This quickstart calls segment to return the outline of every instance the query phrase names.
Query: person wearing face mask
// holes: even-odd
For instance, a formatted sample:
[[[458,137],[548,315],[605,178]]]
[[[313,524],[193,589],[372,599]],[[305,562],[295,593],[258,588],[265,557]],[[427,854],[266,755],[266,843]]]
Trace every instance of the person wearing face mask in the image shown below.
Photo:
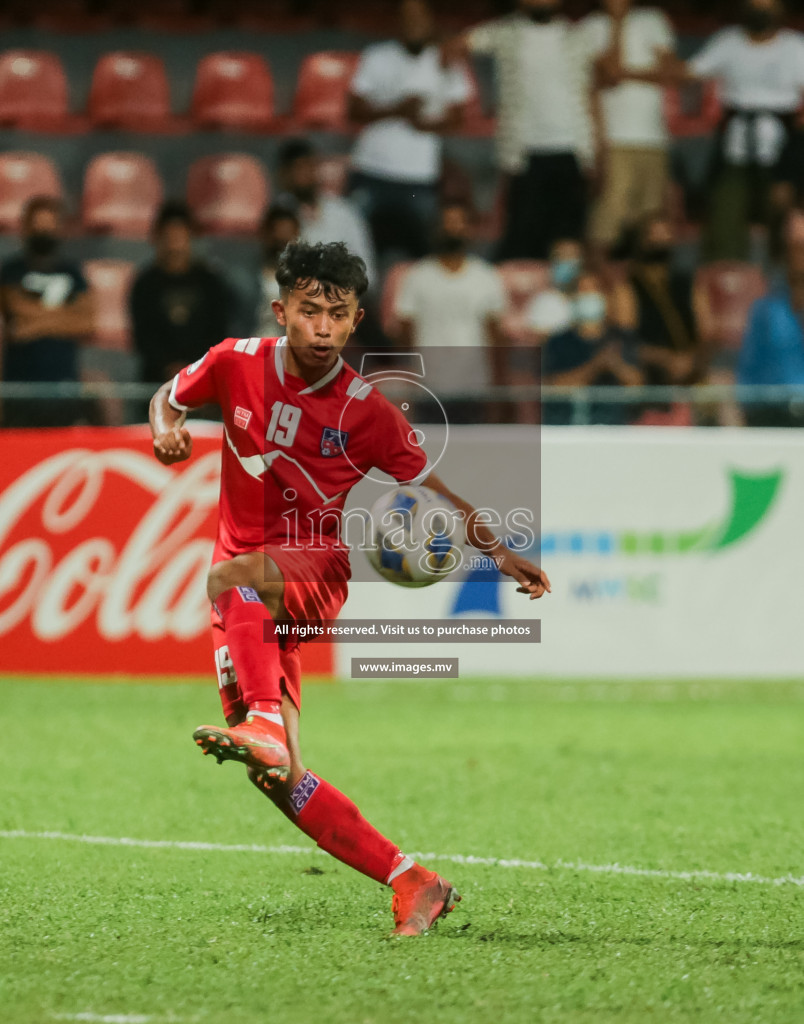
[[[62,256],[60,251],[63,234],[63,210],[60,200],[49,197],[35,197],[29,201],[22,215],[22,251],[5,262],[0,270],[0,307],[4,321],[3,380],[24,382],[58,382],[79,380],[79,342],[92,335],[95,326],[94,303],[85,278],[78,265]],[[5,426],[67,426],[88,414],[82,403],[74,400],[6,401],[4,411]]]
[[[398,39],[369,46],[364,52],[350,86],[349,118],[362,129],[353,148],[350,193],[371,226],[375,247],[381,256],[393,251],[400,257],[419,259],[429,252],[431,226],[438,209],[438,186],[442,168],[442,135],[460,128],[473,88],[465,67],[458,65],[443,67],[439,49],[435,44],[435,27],[432,9],[426,0],[403,0],[399,5],[399,34]]]
[[[632,291],[640,358],[648,384],[690,384],[702,370],[703,354],[696,322],[695,310],[700,309],[705,297],[695,289],[691,275],[675,267],[673,261],[675,234],[673,224],[664,213],[654,212],[643,219],[635,232],[633,252],[629,273],[629,284]]]
[[[497,259],[547,258],[552,245],[558,238],[584,238],[588,197],[586,174],[596,172],[597,149],[590,107],[590,64],[581,35],[562,13],[560,0],[519,0],[515,13],[478,25],[444,46],[444,60],[456,60],[466,53],[492,57],[498,82],[497,162],[505,180],[505,224]]]
[[[537,293],[529,304],[526,314],[526,321],[536,344],[540,344],[550,335],[567,329],[573,324],[573,305],[572,296],[580,273],[583,267],[583,248],[580,241],[569,238],[556,241],[550,251],[549,268],[550,286]]]
[[[452,395],[502,383],[505,370],[505,341],[500,321],[506,307],[506,298],[501,278],[494,266],[468,251],[474,236],[473,213],[467,203],[451,202],[441,210],[433,255],[414,264],[405,276],[398,293],[394,311],[399,327],[398,341],[403,347],[421,349],[425,364],[425,383],[445,404],[450,422],[476,422],[480,417],[478,403],[449,399]]]
[[[324,193],[320,185],[317,149],[305,138],[292,138],[283,143],[278,155],[278,175],[279,193],[276,198],[276,204],[295,211],[301,227],[299,238],[310,243],[342,241],[365,261],[371,294],[378,284],[374,246],[368,226],[360,210],[351,199]]]
[[[603,282],[598,274],[585,268],[579,276],[573,302],[574,326],[550,336],[542,348],[542,380],[544,384],[578,387],[597,385],[634,386],[643,382],[634,339],[629,333],[610,325],[607,315],[607,301]],[[599,403],[592,403],[590,413],[591,423],[615,424],[629,422],[628,408],[617,403]],[[564,401],[552,402],[544,401],[542,422],[546,424],[564,424],[572,422],[572,404]]]
[[[746,259],[750,248],[749,226],[754,221],[770,228],[772,251],[779,252],[781,223],[804,173],[804,153],[795,121],[804,99],[804,34],[781,27],[785,12],[781,0],[742,0],[740,25],[717,32],[683,70],[687,76],[717,80],[724,114],[718,134],[710,180],[704,248],[708,259]]]

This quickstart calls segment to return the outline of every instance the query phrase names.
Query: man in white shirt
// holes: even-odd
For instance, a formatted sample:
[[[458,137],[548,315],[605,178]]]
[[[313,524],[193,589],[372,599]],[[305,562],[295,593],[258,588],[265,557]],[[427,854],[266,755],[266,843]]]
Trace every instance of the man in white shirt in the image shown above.
[[[718,137],[709,196],[705,250],[709,259],[745,259],[750,252],[749,226],[752,221],[764,223],[770,228],[772,248],[779,249],[781,224],[804,175],[800,136],[796,131],[796,118],[804,99],[804,34],[783,28],[784,9],[780,0],[746,0],[742,6],[742,24],[717,32],[688,64],[689,73],[698,78],[714,78],[718,83],[725,114]]]
[[[315,243],[344,242],[350,250],[360,256],[366,264],[370,288],[375,290],[378,284],[374,248],[368,227],[362,215],[350,200],[338,196],[328,195],[321,191],[318,173],[318,156],[314,146],[307,139],[289,139],[280,150],[278,160],[278,174],[280,189],[276,202],[283,207],[295,207],[301,227],[299,238],[306,242]]]
[[[399,291],[394,312],[400,326],[401,345],[421,349],[425,364],[425,384],[445,403],[449,422],[475,422],[482,418],[477,400],[450,401],[450,397],[504,382],[505,353],[501,319],[506,307],[506,297],[501,278],[493,265],[467,251],[473,235],[472,213],[465,204],[454,202],[442,209],[435,254],[414,264],[405,276]]]
[[[584,169],[593,169],[595,148],[589,111],[588,60],[582,50],[582,38],[561,13],[561,0],[518,0],[518,9],[513,14],[476,26],[444,49],[448,59],[456,59],[462,52],[491,56],[494,60],[499,92],[498,111],[497,157],[500,170],[508,176],[506,199],[506,224],[498,255],[500,259],[526,258],[545,259],[556,238],[585,237],[587,190]]]
[[[578,25],[584,47],[593,65],[593,109],[599,121],[599,137],[603,146],[601,164],[602,188],[591,217],[589,234],[591,241],[605,256],[630,228],[647,215],[665,207],[668,178],[668,133],[663,110],[662,69],[674,53],[676,42],[672,26],[665,14],[656,8],[632,8],[632,0],[601,0],[602,10],[589,15]],[[640,73],[640,80],[613,80],[606,72],[612,65],[626,73]]]
[[[435,28],[432,12],[426,0],[404,0],[400,5],[400,39],[371,45],[364,51],[350,87],[349,112],[351,120],[362,127],[352,154],[351,194],[370,224],[379,255],[393,249],[400,255],[419,259],[429,251],[437,207],[442,158],[442,134],[460,127],[466,105],[473,91],[466,69],[459,65],[443,66],[439,49],[434,43]]]

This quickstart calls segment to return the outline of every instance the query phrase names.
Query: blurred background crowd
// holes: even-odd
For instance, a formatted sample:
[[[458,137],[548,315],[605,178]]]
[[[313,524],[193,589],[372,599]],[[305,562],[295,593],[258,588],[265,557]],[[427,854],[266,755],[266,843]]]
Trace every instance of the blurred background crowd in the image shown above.
[[[118,423],[144,415],[141,401],[97,400],[43,386],[67,382],[161,382],[226,336],[275,336],[276,260],[289,240],[344,241],[365,259],[372,284],[356,348],[429,352],[428,383],[453,399],[456,419],[565,423],[573,420],[572,396],[538,404],[535,385],[640,387],[640,402],[592,401],[585,417],[602,423],[719,423],[794,426],[804,422],[801,400],[675,402],[667,385],[804,386],[804,36],[781,0],[643,5],[630,1],[375,0],[369,5],[286,0],[6,2],[0,13],[0,271],[3,423],[7,426]],[[36,394],[7,386],[43,384]],[[654,401],[643,386],[665,386]],[[504,385],[518,400],[498,402]]]

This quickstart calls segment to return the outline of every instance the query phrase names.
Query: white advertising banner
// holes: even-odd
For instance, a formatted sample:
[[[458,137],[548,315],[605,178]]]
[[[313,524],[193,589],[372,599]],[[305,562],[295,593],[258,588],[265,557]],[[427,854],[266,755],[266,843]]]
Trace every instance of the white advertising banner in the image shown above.
[[[540,561],[552,580],[553,594],[531,603],[491,567],[470,562],[447,581],[418,591],[356,580],[343,613],[344,619],[485,620],[491,625],[541,618],[541,643],[403,644],[339,644],[336,671],[348,679],[354,658],[458,657],[461,676],[727,677],[801,677],[804,673],[800,588],[804,574],[804,435],[794,430],[627,428],[544,428],[540,436],[531,427],[453,428],[437,471],[451,487],[474,504],[498,511],[502,525],[494,531],[522,544],[521,519],[505,519],[514,510],[534,509],[538,536],[538,479],[541,460],[541,551],[528,544],[528,556]],[[374,501],[361,487],[354,492],[357,503]],[[356,570],[365,557],[355,552],[352,557]]]

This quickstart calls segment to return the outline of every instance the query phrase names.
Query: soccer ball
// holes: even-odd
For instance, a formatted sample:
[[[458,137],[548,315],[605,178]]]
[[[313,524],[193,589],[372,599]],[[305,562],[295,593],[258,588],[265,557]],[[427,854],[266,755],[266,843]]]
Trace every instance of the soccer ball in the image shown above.
[[[373,505],[368,520],[370,546],[365,550],[371,566],[385,579],[403,587],[424,587],[441,580],[462,563],[461,550],[466,540],[462,514],[446,499],[428,487],[407,485],[395,489],[384,495]]]

